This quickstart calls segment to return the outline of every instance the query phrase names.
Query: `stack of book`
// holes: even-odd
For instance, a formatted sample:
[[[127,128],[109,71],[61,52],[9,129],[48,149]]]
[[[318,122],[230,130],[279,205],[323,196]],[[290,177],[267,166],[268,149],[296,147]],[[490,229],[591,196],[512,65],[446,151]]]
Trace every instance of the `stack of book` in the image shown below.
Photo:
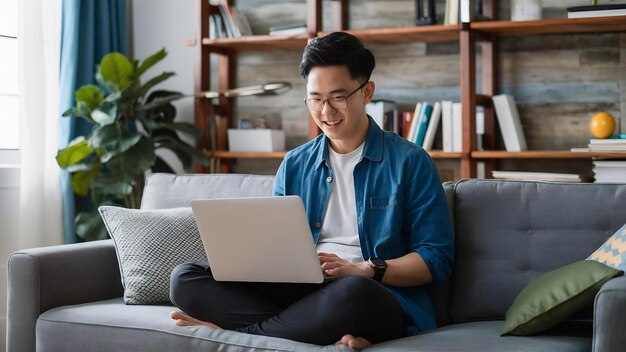
[[[609,139],[590,139],[589,145],[589,151],[602,152],[626,152],[626,139],[611,138]]]
[[[546,181],[555,182],[578,183],[590,181],[590,178],[585,176],[576,174],[560,173],[536,172],[512,171],[501,171],[495,170],[491,172],[494,179],[518,180],[531,181]]]
[[[607,4],[603,5],[580,6],[570,7],[567,8],[568,14],[568,18],[584,18],[595,17],[618,16],[622,16],[626,15],[626,4]]]
[[[442,110],[442,103],[438,102],[432,103],[419,101],[416,105],[414,113],[405,113],[403,116],[403,127],[402,136],[406,139],[422,147],[426,150],[431,150],[441,118]]]
[[[251,27],[244,13],[229,5],[226,0],[220,0],[218,6],[220,12],[211,14],[209,20],[209,36],[211,39],[222,38],[234,38],[253,35]]]
[[[593,160],[593,170],[595,177],[595,182],[598,183],[611,182],[626,183],[626,160]]]

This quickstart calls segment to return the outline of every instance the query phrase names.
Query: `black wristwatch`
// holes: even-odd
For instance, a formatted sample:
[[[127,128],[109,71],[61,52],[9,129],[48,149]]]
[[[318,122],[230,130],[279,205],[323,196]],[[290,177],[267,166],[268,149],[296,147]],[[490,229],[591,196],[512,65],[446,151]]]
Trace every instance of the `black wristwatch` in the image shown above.
[[[387,268],[387,264],[384,260],[377,258],[370,258],[367,263],[374,270],[374,274],[373,279],[379,283],[382,279],[385,273]]]

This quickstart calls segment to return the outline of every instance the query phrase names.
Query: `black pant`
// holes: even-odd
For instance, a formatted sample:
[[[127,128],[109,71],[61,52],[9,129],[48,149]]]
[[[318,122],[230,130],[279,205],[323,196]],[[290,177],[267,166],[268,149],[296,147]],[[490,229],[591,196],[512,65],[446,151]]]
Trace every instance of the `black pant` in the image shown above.
[[[172,272],[171,279],[170,298],[173,304],[192,317],[213,323],[225,329],[260,335],[279,337],[313,344],[326,345],[336,343],[345,333],[364,338],[373,343],[380,342],[401,337],[404,331],[404,321],[401,307],[389,289],[370,278],[359,276],[346,276],[320,284],[218,282],[214,280],[207,262],[180,264]]]

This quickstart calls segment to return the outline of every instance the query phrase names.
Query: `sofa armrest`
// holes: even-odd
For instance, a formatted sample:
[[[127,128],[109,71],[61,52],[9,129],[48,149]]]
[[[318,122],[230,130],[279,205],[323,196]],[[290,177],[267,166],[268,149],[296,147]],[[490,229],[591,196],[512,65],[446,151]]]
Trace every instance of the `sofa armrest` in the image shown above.
[[[626,346],[626,335],[623,333],[626,329],[626,296],[626,277],[622,276],[611,280],[604,284],[598,293],[595,298],[594,310],[593,337],[593,351],[604,352],[623,351],[624,346]]]
[[[18,251],[12,254],[8,261],[7,335],[7,351],[35,351],[35,325],[40,314],[52,308],[65,305],[77,304],[120,297],[123,293],[115,250],[112,239],[111,240],[29,249]]]

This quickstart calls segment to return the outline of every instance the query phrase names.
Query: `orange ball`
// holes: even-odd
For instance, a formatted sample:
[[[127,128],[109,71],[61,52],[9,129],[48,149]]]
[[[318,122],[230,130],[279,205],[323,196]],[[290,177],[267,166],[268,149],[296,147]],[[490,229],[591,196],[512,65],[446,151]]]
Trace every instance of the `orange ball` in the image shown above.
[[[605,112],[599,112],[592,117],[589,127],[594,137],[602,139],[610,137],[613,133],[616,126],[615,120],[609,113]]]

